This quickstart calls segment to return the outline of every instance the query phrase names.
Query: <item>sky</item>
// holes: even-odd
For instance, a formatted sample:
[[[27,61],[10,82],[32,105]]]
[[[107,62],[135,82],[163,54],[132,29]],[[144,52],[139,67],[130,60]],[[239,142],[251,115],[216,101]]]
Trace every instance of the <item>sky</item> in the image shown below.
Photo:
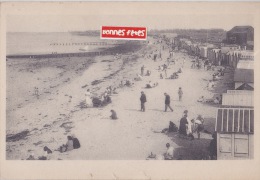
[[[93,15],[84,16],[84,15],[40,15],[11,15],[7,16],[7,21],[6,32],[59,32],[78,31],[95,30],[99,30],[101,26],[137,26],[146,27],[149,29],[147,30],[156,29],[201,29],[220,28],[225,30],[229,30],[235,26],[246,25],[250,25],[254,27],[254,20],[253,16],[240,14],[237,18],[233,16],[221,15],[221,13],[218,15],[212,15],[208,16],[202,15],[176,15],[172,16],[166,15],[149,15],[145,16],[139,15],[122,15],[118,16],[114,15],[107,16]]]

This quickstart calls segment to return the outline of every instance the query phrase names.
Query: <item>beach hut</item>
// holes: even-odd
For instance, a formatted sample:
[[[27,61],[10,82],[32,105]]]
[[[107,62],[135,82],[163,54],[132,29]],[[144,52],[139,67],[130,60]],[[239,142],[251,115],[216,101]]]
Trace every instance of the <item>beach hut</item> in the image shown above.
[[[211,63],[214,62],[215,59],[215,55],[213,49],[215,48],[207,48],[207,57],[208,59]]]
[[[234,76],[235,89],[239,88],[239,87],[245,83],[246,83],[253,88],[254,88],[254,70],[252,69],[238,69],[238,67],[235,71]]]
[[[240,55],[240,51],[238,50],[231,50],[227,53],[227,57],[228,65],[234,68],[238,67],[237,66],[238,61],[239,62]]]
[[[245,51],[241,51],[240,54],[240,59],[243,60],[249,60],[253,61],[254,59],[254,51],[250,50],[243,50]]]
[[[238,64],[237,65],[237,69],[254,69],[254,61],[244,60],[239,60]]]
[[[244,85],[247,83],[243,84],[235,90],[227,90],[227,93],[223,93],[222,96],[222,105],[225,106],[234,106],[253,107],[254,105],[254,92],[252,87],[248,85]]]
[[[215,125],[215,130],[217,133],[217,160],[226,159],[253,159],[254,155],[254,108],[218,108]]]
[[[207,47],[205,46],[199,46],[200,53],[200,57],[203,58],[207,58]]]
[[[212,49],[213,57],[213,62],[211,62],[215,65],[220,65],[221,63],[221,49],[219,49],[215,48],[217,49]]]
[[[224,45],[226,46],[222,46],[221,49],[220,53],[222,54],[220,54],[221,58],[221,65],[229,65],[228,59],[229,61],[229,55],[233,53],[228,53],[231,51],[240,50],[240,47],[236,45]]]

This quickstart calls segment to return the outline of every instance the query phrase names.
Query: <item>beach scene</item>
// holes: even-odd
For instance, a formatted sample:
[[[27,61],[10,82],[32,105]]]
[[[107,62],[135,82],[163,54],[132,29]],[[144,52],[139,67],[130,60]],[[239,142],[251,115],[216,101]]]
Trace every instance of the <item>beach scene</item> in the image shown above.
[[[178,28],[166,29],[148,29],[146,40],[108,40],[100,39],[100,30],[95,30],[56,32],[7,32],[6,39],[6,160],[206,160],[229,159],[253,159],[253,140],[254,129],[253,96],[254,84],[253,67],[254,53],[253,39],[254,27],[245,25],[235,24],[231,28],[185,29]]]

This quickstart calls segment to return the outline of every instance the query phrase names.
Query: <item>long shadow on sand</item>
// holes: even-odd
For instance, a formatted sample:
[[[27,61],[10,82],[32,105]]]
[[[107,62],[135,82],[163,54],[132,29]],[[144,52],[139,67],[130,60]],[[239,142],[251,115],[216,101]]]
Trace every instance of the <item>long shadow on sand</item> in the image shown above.
[[[174,159],[177,160],[199,160],[208,159],[209,153],[208,149],[211,139],[206,139],[204,138],[191,140],[179,137],[179,134],[177,133],[169,133],[167,134],[171,139],[171,140],[177,144],[178,146],[174,151]]]
[[[125,110],[130,111],[143,112],[141,110],[137,109],[126,109]]]
[[[160,109],[149,109],[147,110],[153,111],[164,112],[164,110]],[[169,110],[169,112],[170,112],[170,111]]]
[[[172,141],[178,145],[179,146],[175,148],[174,153],[174,159],[177,160],[204,160],[209,158],[209,152],[208,148],[210,144],[211,138],[212,140],[211,135],[214,131],[215,130],[214,128],[215,118],[211,118],[205,117],[204,120],[204,129],[201,133],[201,137],[198,141],[196,132],[193,134],[195,138],[194,140],[191,140],[187,138],[181,137],[180,138],[178,132],[166,133],[166,134]]]

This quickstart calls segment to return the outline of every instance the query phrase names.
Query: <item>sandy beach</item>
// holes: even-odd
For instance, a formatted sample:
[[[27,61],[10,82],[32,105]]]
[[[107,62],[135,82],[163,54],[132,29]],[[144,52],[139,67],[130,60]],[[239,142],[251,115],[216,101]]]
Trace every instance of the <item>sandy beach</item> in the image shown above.
[[[152,52],[159,51],[161,46],[156,39],[150,38],[148,43],[135,50],[124,53],[117,59],[113,56],[79,57],[44,59],[7,59],[7,119],[6,124],[7,144],[6,149],[7,159],[26,159],[32,154],[36,157],[44,155],[43,147],[47,146],[52,150],[56,149],[67,141],[67,135],[74,134],[79,140],[82,147],[69,152],[61,153],[55,150],[48,158],[52,160],[135,160],[145,160],[150,153],[163,154],[166,149],[165,144],[170,143],[175,149],[175,159],[182,157],[186,159],[202,159],[207,152],[207,148],[212,137],[210,133],[214,132],[215,117],[218,105],[196,102],[201,95],[207,98],[211,98],[215,95],[226,91],[230,85],[229,81],[233,75],[232,72],[225,73],[223,79],[217,82],[215,88],[209,92],[206,87],[214,72],[201,69],[191,69],[192,61],[196,57],[191,57],[187,53],[179,51],[174,52],[175,63],[170,64],[167,71],[168,76],[179,69],[183,64],[183,70],[178,79],[160,79],[160,73],[157,66],[165,64],[170,51],[165,43],[165,48],[161,50],[162,58],[155,61],[147,56]],[[178,126],[184,110],[189,110],[189,119],[196,118],[198,114],[202,114],[205,119],[205,128],[209,133],[202,133],[199,141],[195,135],[195,140],[192,141],[178,137],[178,133],[160,133],[161,130],[168,127],[170,120]],[[85,93],[88,88],[94,96],[99,96],[108,86],[119,87],[120,81],[129,80],[134,83],[132,87],[122,87],[117,89],[117,94],[111,95],[112,103],[104,107],[94,108],[87,108],[83,106],[85,99]],[[134,81],[136,74],[140,74],[141,65],[152,72],[150,76],[144,76],[142,81]],[[164,112],[164,92],[171,96],[171,105],[174,111]],[[146,112],[140,112],[140,91],[145,91],[147,99]],[[110,120],[110,109],[116,110],[118,116],[118,120]],[[158,82],[158,86],[150,89],[144,87],[149,81]],[[181,86],[183,90],[183,101],[178,101],[178,90]],[[34,86],[39,88],[39,99],[34,94]]]

